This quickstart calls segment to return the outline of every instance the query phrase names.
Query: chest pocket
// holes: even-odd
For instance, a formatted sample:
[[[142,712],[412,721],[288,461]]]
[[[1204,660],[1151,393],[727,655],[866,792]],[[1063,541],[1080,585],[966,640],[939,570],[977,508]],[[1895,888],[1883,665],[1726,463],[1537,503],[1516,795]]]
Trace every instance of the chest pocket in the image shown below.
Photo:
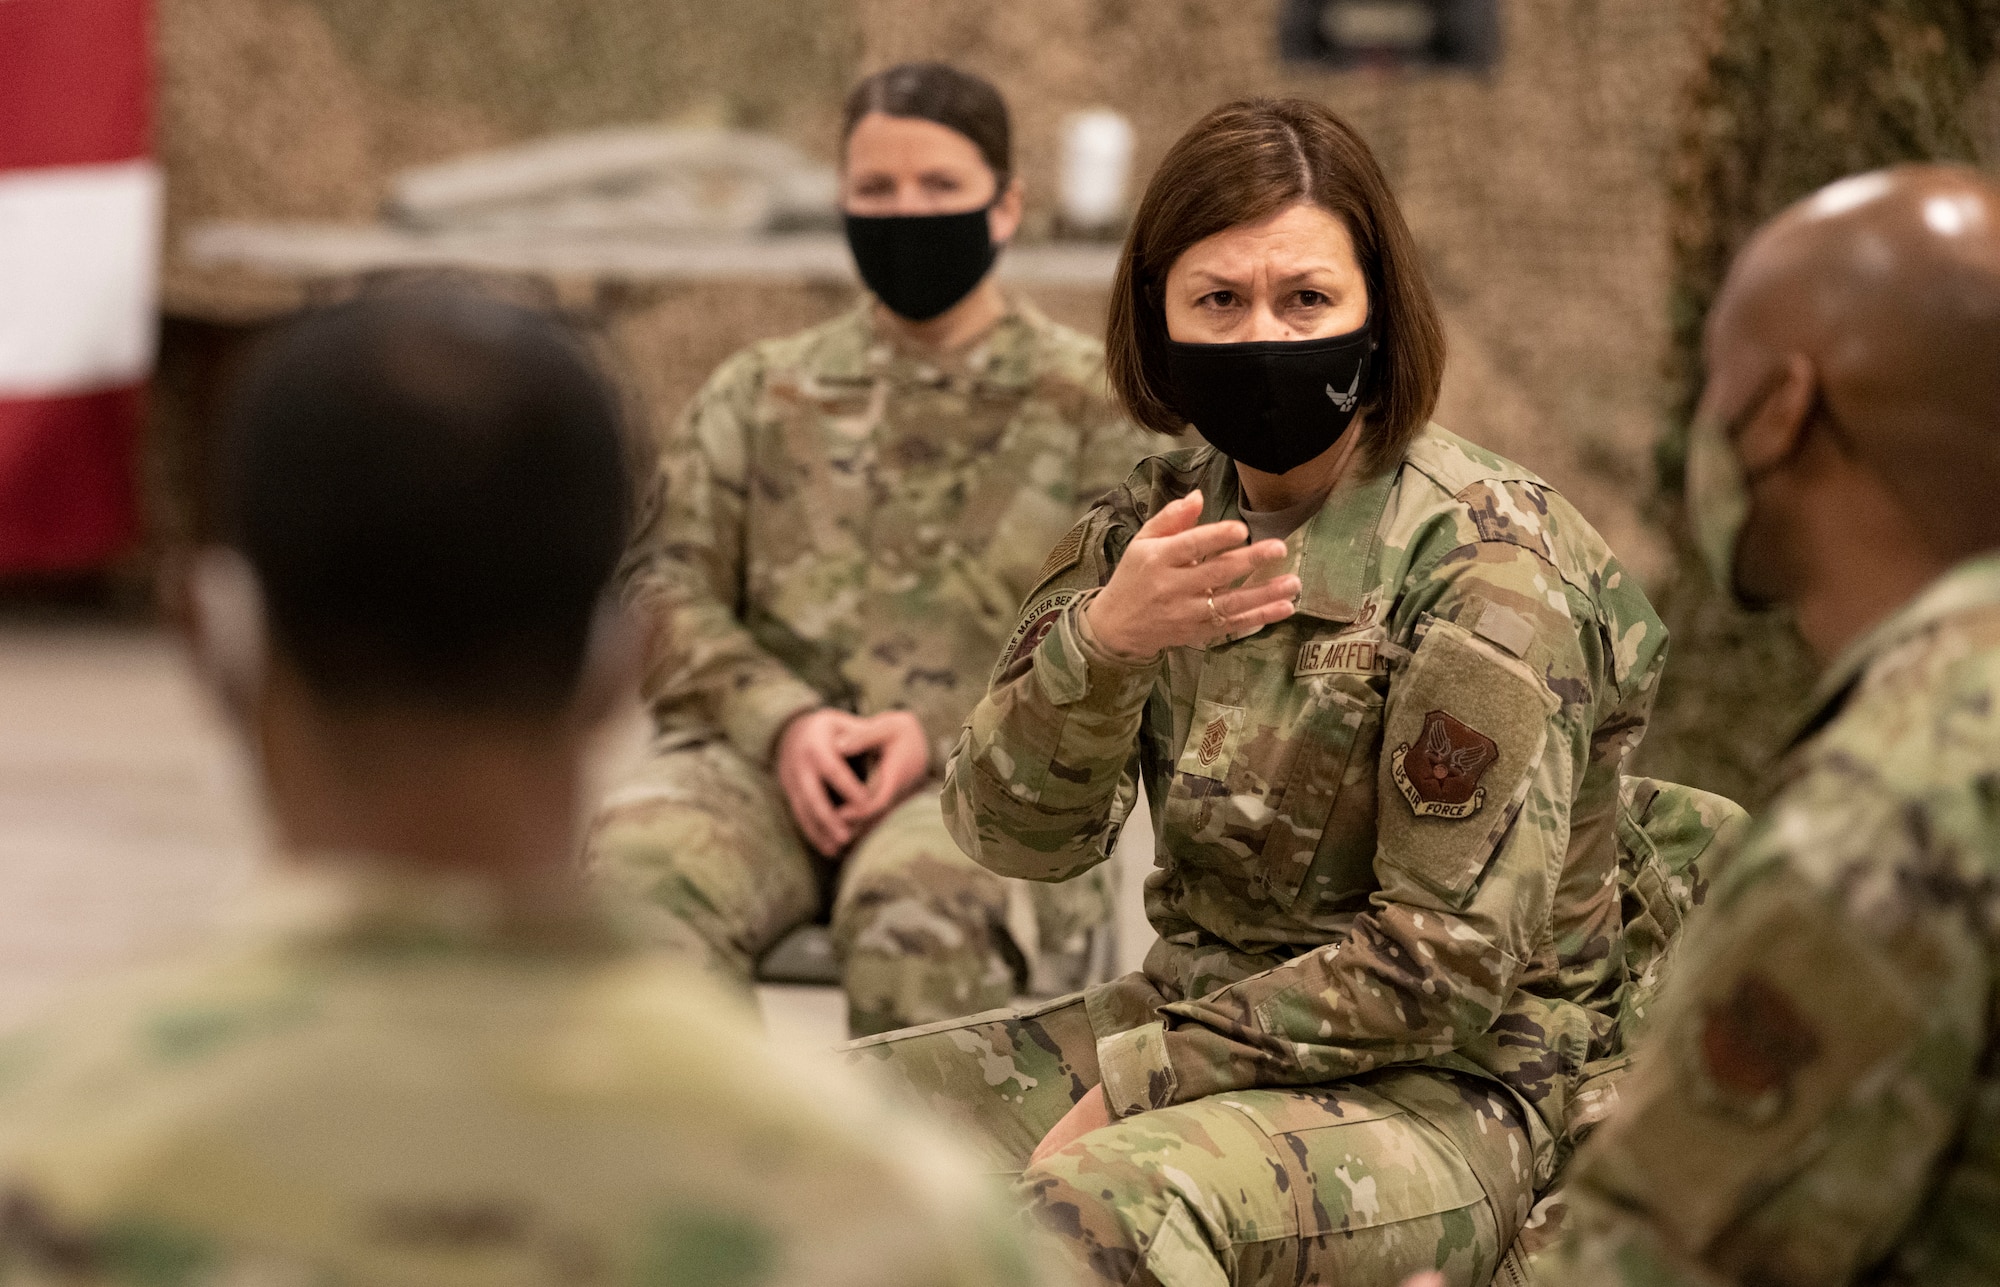
[[[1333,669],[1316,639],[1286,657],[1229,655],[1209,659],[1208,666],[1228,666],[1249,681],[1232,685],[1232,676],[1204,676],[1203,689],[1234,700],[1197,699],[1165,809],[1163,824],[1181,864],[1224,878],[1244,896],[1291,906],[1308,872],[1337,802],[1348,789],[1372,794],[1373,768],[1380,739],[1389,647],[1372,648],[1359,663],[1352,652],[1340,654],[1343,669]]]
[[[1288,907],[1297,899],[1302,884],[1313,865],[1337,806],[1349,795],[1367,796],[1360,809],[1340,809],[1341,816],[1372,820],[1374,767],[1381,739],[1385,680],[1341,673],[1307,680],[1315,692],[1295,741],[1295,762],[1275,809],[1270,831],[1259,858],[1272,875],[1273,893]]]

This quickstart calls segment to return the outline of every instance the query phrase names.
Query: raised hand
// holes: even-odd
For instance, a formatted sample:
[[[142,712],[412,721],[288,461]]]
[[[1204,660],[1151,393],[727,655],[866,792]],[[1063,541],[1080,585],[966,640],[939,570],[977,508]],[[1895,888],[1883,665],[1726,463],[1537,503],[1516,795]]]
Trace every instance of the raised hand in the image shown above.
[[[1203,498],[1198,490],[1162,508],[1140,528],[1111,577],[1088,607],[1089,624],[1100,645],[1125,659],[1149,659],[1167,647],[1203,645],[1222,638],[1246,635],[1293,614],[1301,582],[1290,574],[1231,589],[1231,585],[1287,557],[1286,543],[1274,539],[1247,546],[1248,528],[1239,521],[1198,524]]]

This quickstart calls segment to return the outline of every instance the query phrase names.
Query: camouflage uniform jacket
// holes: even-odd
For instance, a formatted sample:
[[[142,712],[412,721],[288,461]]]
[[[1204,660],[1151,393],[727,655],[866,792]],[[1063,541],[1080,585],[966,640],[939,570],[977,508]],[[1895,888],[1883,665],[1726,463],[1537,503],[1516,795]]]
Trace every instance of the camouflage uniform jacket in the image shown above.
[[[494,925],[481,887],[354,871],[290,883],[260,921],[194,957],[119,980],[0,1046],[0,1283],[203,1284],[857,1284],[1020,1285],[1046,1280],[950,1145],[902,1124],[839,1072],[772,1058],[747,1021],[682,968],[629,952],[587,917],[520,927]]]
[[[1538,1259],[1537,1277],[1577,1283],[1992,1283],[2000,1279],[2000,932],[2000,555],[1964,563],[1855,645],[1823,678],[1807,728],[1779,767],[1779,791],[1736,848],[1711,868],[1708,898],[1689,931],[1616,1109],[1577,1158],[1570,1185],[1570,1242],[1553,1264]]]
[[[983,685],[1043,555],[1092,501],[1119,483],[1138,459],[1161,443],[1125,422],[1109,402],[1100,345],[1019,303],[973,348],[942,363],[911,356],[877,333],[867,304],[801,334],[756,344],[724,362],[689,406],[665,447],[641,537],[627,563],[631,596],[657,625],[645,688],[662,731],[722,732],[752,763],[767,763],[775,735],[794,714],[826,703],[865,715],[906,707],[922,720],[940,766]]]
[[[1168,502],[1200,486],[1208,522],[1239,513],[1233,466],[1207,448],[1148,461],[1058,547],[949,769],[945,811],[956,838],[985,866],[1007,875],[1060,880],[1106,856],[1142,777],[1155,818],[1158,869],[1148,879],[1148,915],[1161,935],[1145,970],[1171,1000],[1157,1021],[1103,1039],[1098,1054],[1109,1102],[1118,1115],[1242,1087],[1314,1083],[1419,1060],[1500,1079],[1527,1104],[1540,1180],[1553,1171],[1570,1093],[1587,1061],[1613,1053],[1624,970],[1616,849],[1621,761],[1642,735],[1664,653],[1665,631],[1638,587],[1575,509],[1531,473],[1430,426],[1393,469],[1344,482],[1288,543],[1303,586],[1296,615],[1245,639],[1169,652],[1151,665],[1124,666],[1085,641],[1078,616],[1140,525]]]

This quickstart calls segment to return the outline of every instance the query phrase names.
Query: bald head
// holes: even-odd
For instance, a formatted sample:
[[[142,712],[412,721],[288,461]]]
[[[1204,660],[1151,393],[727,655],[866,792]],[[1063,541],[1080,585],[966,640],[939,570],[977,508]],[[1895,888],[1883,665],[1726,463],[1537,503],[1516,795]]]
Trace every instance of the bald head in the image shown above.
[[[1829,186],[1786,211],[1760,231],[1736,262],[1710,319],[1705,349],[1711,382],[1704,400],[1708,411],[1731,419],[1792,375],[1825,432],[1886,482],[1941,552],[1959,556],[2000,545],[2000,192],[1979,171],[1954,166],[1908,166],[1856,176]]]

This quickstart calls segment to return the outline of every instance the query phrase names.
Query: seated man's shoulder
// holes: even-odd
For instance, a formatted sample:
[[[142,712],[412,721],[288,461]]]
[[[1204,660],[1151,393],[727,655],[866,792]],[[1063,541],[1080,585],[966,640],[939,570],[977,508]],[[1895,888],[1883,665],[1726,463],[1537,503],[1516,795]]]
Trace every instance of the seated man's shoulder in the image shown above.
[[[251,957],[155,972],[105,993],[0,1050],[0,1179],[34,1228],[0,1232],[30,1256],[83,1246],[124,1247],[119,1230],[150,1229],[194,1255],[227,1262],[247,1247],[291,1247],[323,1267],[379,1269],[396,1282],[412,1264],[441,1257],[520,1265],[568,1256],[599,1265],[607,1282],[633,1279],[638,1257],[743,1274],[714,1281],[863,1282],[861,1263],[913,1266],[910,1282],[1008,1282],[1013,1245],[996,1226],[960,1156],[897,1118],[839,1068],[766,1046],[736,1002],[674,964],[633,957],[581,967],[459,961],[439,970],[379,969]],[[839,1248],[853,1274],[818,1273],[814,1257]]]
[[[1948,615],[1885,651],[1870,663],[1844,704],[1805,749],[1804,762],[1823,777],[1866,776],[1877,782],[1882,791],[1918,801],[1990,795],[2000,791],[2000,603]]]

